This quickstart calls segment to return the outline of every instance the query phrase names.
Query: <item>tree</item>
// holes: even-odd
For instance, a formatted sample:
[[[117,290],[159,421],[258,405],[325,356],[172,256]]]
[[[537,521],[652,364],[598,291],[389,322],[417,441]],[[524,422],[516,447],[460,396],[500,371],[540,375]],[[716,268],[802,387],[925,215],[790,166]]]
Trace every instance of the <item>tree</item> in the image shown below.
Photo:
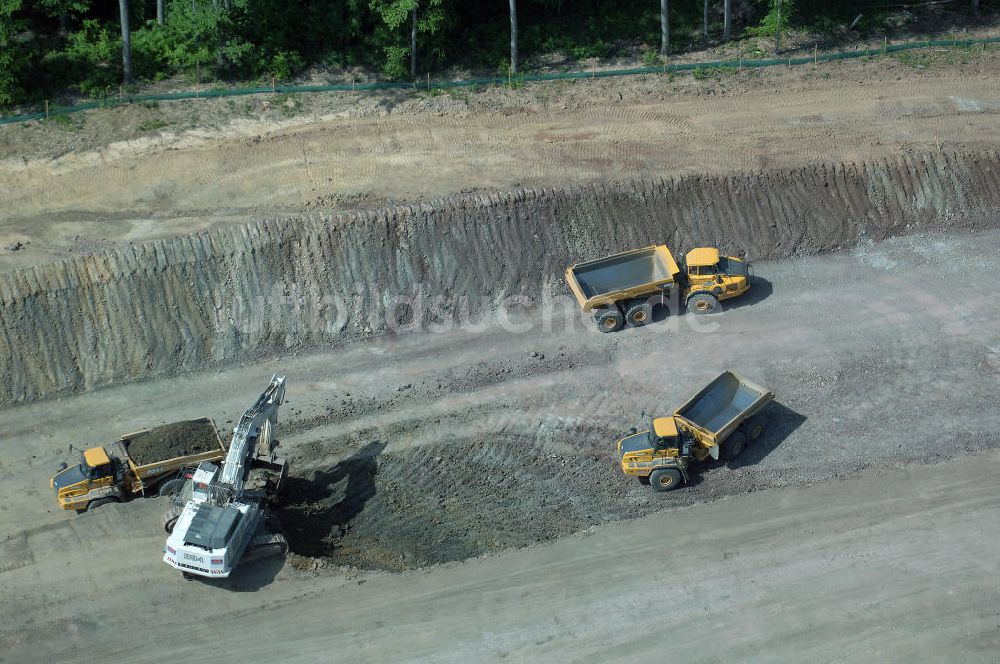
[[[0,0],[0,104],[10,104],[16,102],[22,91],[18,78],[19,59],[13,43],[13,37],[17,27],[13,15],[21,7],[21,0]]]
[[[754,28],[751,32],[758,36],[773,36],[775,40],[775,53],[780,51],[781,34],[789,28],[792,14],[794,10],[794,0],[769,0],[769,10],[758,27]]]
[[[410,50],[411,60],[411,66],[410,68],[411,78],[416,78],[417,68],[417,57],[416,53],[417,49],[417,9],[419,1],[414,3],[412,11],[411,42]]]
[[[669,55],[670,49],[669,9],[669,0],[660,0],[661,43],[660,53],[665,56]]]
[[[517,74],[518,49],[517,46],[517,23],[516,0],[509,0],[510,12],[510,23],[511,27],[510,36],[510,45],[511,49],[510,60],[510,74]]]
[[[724,0],[724,21],[723,40],[726,41],[730,40],[731,36],[731,0]]]
[[[709,37],[709,0],[704,0],[703,5],[703,28],[704,38],[707,40]]]
[[[123,77],[124,84],[128,85],[134,82],[132,66],[131,39],[128,0],[119,0],[120,20],[121,25],[122,41]]]

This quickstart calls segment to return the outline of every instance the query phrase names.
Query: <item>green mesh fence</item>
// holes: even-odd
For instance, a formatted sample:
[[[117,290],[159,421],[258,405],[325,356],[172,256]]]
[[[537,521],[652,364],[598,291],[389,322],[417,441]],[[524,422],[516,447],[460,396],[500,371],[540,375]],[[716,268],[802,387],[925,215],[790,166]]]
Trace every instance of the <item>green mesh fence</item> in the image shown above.
[[[64,107],[52,106],[47,111],[0,117],[0,125],[46,118],[47,115],[65,114],[138,102],[178,100],[252,95],[267,93],[300,93],[366,91],[425,88],[454,88],[458,87],[507,84],[511,80],[500,75],[459,80],[441,80],[429,79],[425,82],[386,82],[350,83],[308,86],[281,86],[142,94],[102,99]],[[799,57],[698,62],[623,69],[517,75],[517,82],[534,82],[575,79],[600,78],[718,69],[757,68],[782,65],[789,66],[876,56],[904,51],[934,47],[964,47],[1000,43],[1000,37],[976,39],[925,41],[886,45],[876,48]]]

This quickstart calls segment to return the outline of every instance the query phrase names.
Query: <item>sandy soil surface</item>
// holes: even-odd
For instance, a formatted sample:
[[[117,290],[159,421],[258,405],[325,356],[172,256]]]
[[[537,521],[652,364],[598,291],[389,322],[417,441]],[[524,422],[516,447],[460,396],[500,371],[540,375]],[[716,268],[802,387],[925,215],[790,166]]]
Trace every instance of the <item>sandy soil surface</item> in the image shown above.
[[[434,198],[471,190],[492,190],[627,178],[789,167],[818,162],[854,162],[916,152],[994,148],[997,111],[1000,107],[1000,51],[975,49],[967,52],[931,52],[903,62],[896,58],[728,74],[701,80],[658,76],[528,85],[519,90],[492,89],[472,94],[325,95],[284,101],[265,112],[257,99],[241,103],[240,112],[220,100],[189,112],[195,120],[175,123],[173,107],[170,127],[113,141],[116,132],[168,112],[140,107],[103,111],[90,122],[111,127],[103,130],[9,126],[0,128],[0,205],[6,212],[0,225],[0,247],[23,247],[0,252],[0,269],[24,266],[113,246],[308,209],[336,210]]]
[[[670,652],[698,661],[825,659],[935,660],[988,661],[997,646],[995,545],[1000,537],[996,491],[1000,419],[995,403],[1000,373],[1000,306],[967,275],[997,271],[999,232],[910,236],[837,254],[759,264],[754,295],[704,328],[684,315],[609,336],[581,326],[571,306],[553,313],[548,331],[539,311],[494,321],[481,329],[419,334],[352,345],[335,353],[300,355],[256,366],[144,383],[0,410],[8,451],[0,466],[4,498],[0,504],[3,634],[7,661],[58,657],[102,644],[111,654],[141,661],[210,652],[222,661],[278,653],[305,661],[334,650],[347,661],[451,661],[507,658],[594,661]],[[288,374],[289,386],[278,433],[293,464],[289,495],[277,511],[288,527],[294,553],[286,561],[255,564],[223,587],[183,581],[160,560],[159,498],[108,506],[81,517],[57,512],[46,482],[70,442],[90,445],[140,427],[204,414],[230,426],[274,370]],[[611,451],[615,436],[669,409],[727,367],[743,373],[776,391],[764,439],[735,462],[708,466],[677,493],[657,494],[618,473]],[[652,619],[670,627],[638,640],[629,629]],[[177,611],[193,602],[207,613]]]
[[[162,544],[148,518],[132,520],[121,507],[81,517],[69,528],[33,531],[39,549],[33,562],[3,574],[2,662],[52,661],[99,648],[107,657],[137,662],[186,661],[400,662],[685,660],[694,662],[883,661],[992,663],[1000,646],[996,608],[1000,600],[995,551],[1000,537],[1000,454],[988,452],[951,462],[876,473],[811,487],[768,491],[602,527],[546,545],[416,573],[319,576],[258,566],[236,593],[180,579],[151,555]]]

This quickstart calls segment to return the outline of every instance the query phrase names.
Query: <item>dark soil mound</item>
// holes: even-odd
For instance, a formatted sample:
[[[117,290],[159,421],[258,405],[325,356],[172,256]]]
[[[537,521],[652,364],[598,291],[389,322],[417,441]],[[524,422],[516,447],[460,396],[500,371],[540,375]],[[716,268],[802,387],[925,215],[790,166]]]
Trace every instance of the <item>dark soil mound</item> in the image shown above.
[[[173,458],[206,452],[211,450],[217,446],[217,435],[214,425],[207,417],[194,420],[184,421],[162,425],[133,437],[128,444],[129,454],[137,465],[143,465]]]

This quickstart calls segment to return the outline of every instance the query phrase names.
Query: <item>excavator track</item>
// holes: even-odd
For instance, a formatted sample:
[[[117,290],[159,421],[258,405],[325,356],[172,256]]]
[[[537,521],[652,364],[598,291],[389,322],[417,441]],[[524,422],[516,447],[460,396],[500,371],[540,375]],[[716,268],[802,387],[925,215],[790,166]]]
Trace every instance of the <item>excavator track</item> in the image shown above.
[[[277,557],[284,557],[289,551],[289,545],[285,536],[279,533],[265,533],[255,537],[248,546],[240,562],[242,563],[251,561]]]

